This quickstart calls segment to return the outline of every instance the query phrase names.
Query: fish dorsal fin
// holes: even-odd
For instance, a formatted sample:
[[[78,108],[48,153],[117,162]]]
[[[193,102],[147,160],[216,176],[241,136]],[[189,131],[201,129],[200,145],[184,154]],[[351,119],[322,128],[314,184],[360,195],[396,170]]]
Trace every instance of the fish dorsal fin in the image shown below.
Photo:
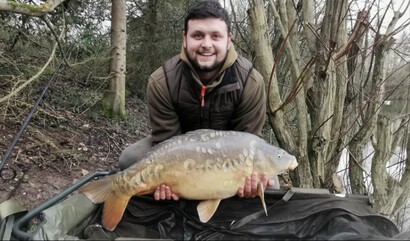
[[[212,217],[216,211],[218,207],[221,200],[222,199],[210,199],[212,200],[207,200],[203,201],[198,204],[197,209],[200,221],[204,223],[208,222]]]
[[[266,205],[264,197],[264,191],[262,182],[259,182],[258,185],[258,194],[261,200],[266,216],[268,216],[267,211]]]

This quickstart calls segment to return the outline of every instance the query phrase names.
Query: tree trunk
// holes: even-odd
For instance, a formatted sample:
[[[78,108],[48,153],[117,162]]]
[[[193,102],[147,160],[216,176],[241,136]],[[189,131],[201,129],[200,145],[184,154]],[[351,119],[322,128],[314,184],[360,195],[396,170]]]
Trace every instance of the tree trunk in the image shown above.
[[[306,133],[306,129],[307,125],[304,125],[304,121],[300,122],[305,126],[298,141],[301,143],[297,143],[291,132],[288,124],[285,119],[283,110],[280,108],[283,107],[277,80],[276,76],[273,72],[271,80],[271,75],[274,59],[269,40],[267,23],[265,15],[264,5],[262,0],[253,0],[249,13],[252,29],[252,37],[255,44],[255,51],[256,57],[255,61],[256,67],[261,73],[266,81],[268,93],[268,118],[280,146],[296,156],[297,156],[299,162],[299,166],[295,171],[291,173],[293,184],[296,186],[311,187],[311,184],[307,181],[301,183],[299,180],[312,180],[309,164],[307,157],[306,149],[304,147],[306,143],[303,137]],[[294,77],[299,70],[296,61],[292,61]],[[292,47],[288,44],[287,48],[288,54],[291,58],[295,59],[293,52],[288,52]],[[282,24],[283,34],[286,33]],[[277,12],[275,19],[279,19]],[[307,112],[301,111],[302,115]],[[304,115],[304,120],[306,119],[306,115]],[[294,78],[295,82],[298,78]]]
[[[367,192],[364,180],[363,169],[363,165],[364,158],[363,154],[364,148],[366,143],[360,142],[353,142],[349,147],[349,175],[351,191],[354,194],[358,194],[365,195],[368,193]]]
[[[326,0],[323,18],[319,18],[320,27],[314,19],[314,1],[302,0],[296,7],[302,2],[302,14],[296,14],[290,1],[269,1],[269,6],[274,17],[275,31],[268,29],[265,17],[264,0],[252,0],[249,13],[256,56],[254,65],[262,74],[267,82],[268,98],[268,118],[280,146],[295,155],[300,165],[296,170],[297,178],[292,177],[293,185],[303,187],[330,188],[338,166],[343,148],[348,148],[350,156],[349,174],[352,192],[356,194],[367,194],[361,161],[364,161],[363,151],[372,137],[377,144],[372,171],[373,184],[375,191],[374,198],[379,204],[374,206],[382,213],[388,216],[394,215],[409,196],[410,177],[408,164],[401,180],[397,181],[386,175],[386,163],[389,156],[383,150],[391,154],[386,147],[387,145],[392,151],[398,144],[390,142],[386,135],[381,135],[383,127],[392,130],[381,120],[377,129],[379,136],[374,136],[380,108],[384,100],[385,60],[394,28],[394,23],[400,18],[396,11],[393,23],[389,25],[385,35],[376,34],[373,49],[367,46],[360,46],[363,39],[373,43],[370,33],[366,38],[363,37],[369,29],[369,13],[366,9],[359,12],[354,28],[349,37],[347,31],[348,1],[340,1]],[[280,65],[287,68],[276,68],[271,79],[269,70],[275,65],[269,39],[269,33],[274,33],[276,39],[283,39],[274,49],[283,54],[280,59]],[[292,24],[303,16],[304,32],[294,31]],[[289,118],[288,104],[293,101],[295,119]],[[313,58],[305,65],[299,56],[309,56],[308,50]],[[393,135],[392,140],[398,140],[398,135]],[[372,56],[371,61],[366,61],[367,56]],[[306,38],[298,37],[303,32]],[[287,87],[278,88],[279,83]],[[291,89],[290,94],[284,92]]]
[[[312,128],[309,140],[309,158],[312,168],[312,173],[316,177],[315,188],[323,187],[323,182],[327,183],[326,179],[331,179],[334,170],[325,172],[325,163],[329,160],[333,162],[338,160],[333,159],[335,155],[337,142],[332,139],[336,136],[334,131],[340,125],[343,115],[343,107],[346,94],[347,78],[347,70],[344,56],[336,58],[339,50],[337,47],[346,45],[347,36],[346,23],[347,1],[326,1],[325,14],[320,35],[322,39],[315,39],[315,44],[310,43],[313,37],[307,34],[310,48],[317,47],[312,54],[317,53],[316,58],[316,72],[312,87],[308,90],[308,96],[309,110]],[[337,165],[331,164],[332,169]]]
[[[409,120],[403,120],[398,131],[394,130],[389,119],[384,116],[379,116],[377,126],[377,142],[375,146],[375,155],[372,161],[372,182],[374,190],[372,197],[374,201],[374,207],[377,212],[388,217],[392,217],[397,214],[397,213],[404,204],[403,199],[408,198],[410,190],[410,169],[408,166],[409,162],[407,158],[405,171],[400,181],[398,181],[391,176],[386,170],[386,166],[388,162],[393,155],[398,144],[401,140],[406,129],[403,124]]]
[[[102,115],[106,117],[122,119],[126,117],[125,106],[125,83],[126,61],[126,0],[112,0],[112,20],[111,43],[112,47],[110,65],[110,73],[111,77],[109,83],[109,87],[104,96],[102,103],[103,110]]]

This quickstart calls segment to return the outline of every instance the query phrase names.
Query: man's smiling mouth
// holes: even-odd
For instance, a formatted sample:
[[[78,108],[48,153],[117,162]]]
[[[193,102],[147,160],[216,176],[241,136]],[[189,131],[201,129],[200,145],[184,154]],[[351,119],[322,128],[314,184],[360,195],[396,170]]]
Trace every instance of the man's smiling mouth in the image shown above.
[[[211,56],[215,54],[213,53],[199,53],[200,55],[205,56]]]

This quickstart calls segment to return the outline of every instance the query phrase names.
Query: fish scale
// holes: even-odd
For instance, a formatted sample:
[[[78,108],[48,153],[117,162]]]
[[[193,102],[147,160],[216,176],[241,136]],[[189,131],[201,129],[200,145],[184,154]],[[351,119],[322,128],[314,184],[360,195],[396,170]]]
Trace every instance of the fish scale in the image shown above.
[[[234,196],[240,187],[244,186],[246,178],[256,171],[261,178],[262,173],[266,173],[271,177],[295,168],[297,164],[296,158],[279,148],[268,143],[258,136],[243,132],[231,131],[197,130],[173,137],[155,146],[151,150],[140,157],[134,165],[116,174],[86,185],[80,191],[95,203],[104,203],[103,218],[102,223],[106,229],[113,230],[121,219],[129,199],[134,195],[152,194],[158,186],[163,184],[168,185],[175,194],[182,198],[197,200],[203,200],[198,206],[198,217],[203,222],[207,222],[212,216],[218,207],[220,200]],[[263,192],[260,187],[259,193],[264,206]]]

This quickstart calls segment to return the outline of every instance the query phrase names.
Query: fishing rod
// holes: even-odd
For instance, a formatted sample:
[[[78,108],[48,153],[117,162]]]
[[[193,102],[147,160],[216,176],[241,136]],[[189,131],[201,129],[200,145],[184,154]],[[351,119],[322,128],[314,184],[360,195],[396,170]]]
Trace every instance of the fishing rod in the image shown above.
[[[8,179],[8,180],[13,179],[16,175],[16,173],[14,169],[12,169],[13,172],[12,177],[6,177],[8,178],[3,177],[3,171],[7,169],[8,168],[4,168],[5,164],[6,164],[11,153],[24,130],[29,122],[35,111],[42,99],[49,87],[51,83],[55,78],[60,69],[64,63],[64,57],[60,62],[53,74],[51,78],[49,80],[35,104],[26,118],[21,127],[19,131],[15,137],[11,145],[3,157],[2,161],[0,163],[0,177],[5,180]]]

